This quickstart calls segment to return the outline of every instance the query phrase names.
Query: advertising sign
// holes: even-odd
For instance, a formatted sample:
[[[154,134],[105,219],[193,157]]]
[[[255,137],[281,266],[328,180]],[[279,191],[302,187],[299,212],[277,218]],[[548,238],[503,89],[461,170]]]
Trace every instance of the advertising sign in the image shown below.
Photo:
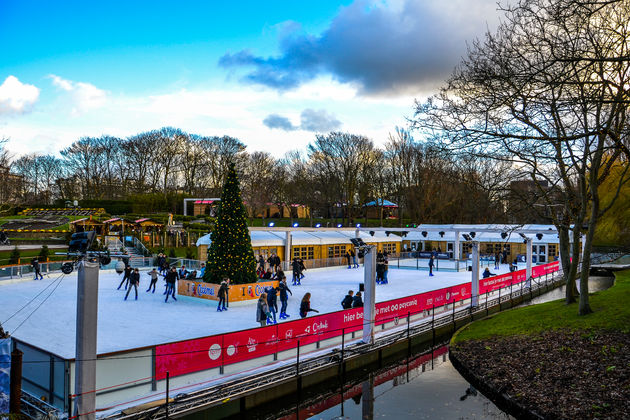
[[[11,351],[11,338],[0,339],[0,414],[9,412],[10,382]]]
[[[278,281],[269,281],[246,284],[230,284],[228,292],[228,302],[234,302],[258,299],[267,287],[278,287]],[[178,280],[177,290],[179,295],[188,296],[217,301],[219,300],[218,296],[218,292],[220,285],[211,283],[188,280]]]
[[[223,336],[218,335],[156,346],[156,377],[158,381],[165,378],[167,370],[171,377],[199,371],[213,368],[221,366],[223,354]]]
[[[226,365],[264,356],[277,352],[278,329],[276,324],[268,326],[256,328],[248,330],[225,334],[223,343],[225,351],[222,362]]]

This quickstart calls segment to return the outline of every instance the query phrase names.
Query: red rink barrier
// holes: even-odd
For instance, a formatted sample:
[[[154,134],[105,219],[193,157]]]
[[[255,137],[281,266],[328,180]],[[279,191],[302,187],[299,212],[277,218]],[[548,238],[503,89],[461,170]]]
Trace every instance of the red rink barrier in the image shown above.
[[[245,361],[296,348],[299,339],[301,346],[336,337],[346,333],[361,330],[363,326],[363,308],[356,308],[334,312],[264,327],[240,331],[156,346],[156,355],[155,374],[157,380],[165,379],[167,370],[172,377]],[[375,325],[405,320],[408,315],[412,315],[458,301],[469,299],[471,295],[471,282],[457,285],[376,304]],[[480,295],[527,280],[525,270],[520,270],[515,272],[480,280]],[[559,262],[554,262],[532,268],[532,277],[539,277],[559,270]]]

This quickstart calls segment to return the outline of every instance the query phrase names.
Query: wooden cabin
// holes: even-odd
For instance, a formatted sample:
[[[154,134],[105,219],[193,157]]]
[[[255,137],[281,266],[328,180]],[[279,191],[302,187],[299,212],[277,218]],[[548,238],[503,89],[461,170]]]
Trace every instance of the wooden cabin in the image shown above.
[[[265,260],[272,254],[279,255],[282,261],[295,257],[299,257],[303,259],[307,268],[315,266],[314,260],[336,258],[343,259],[347,250],[353,248],[350,239],[356,237],[356,229],[351,228],[249,228],[253,249],[256,260],[261,254]],[[359,236],[368,244],[376,246],[378,251],[386,251],[393,254],[398,254],[401,250],[402,239],[395,235],[387,235],[383,232],[376,232],[372,235],[368,232],[360,232]],[[206,261],[208,248],[211,242],[210,235],[206,235],[197,240],[198,259]],[[290,232],[290,239],[287,238],[287,231]],[[291,247],[287,254],[287,246]]]
[[[97,235],[102,235],[105,230],[105,224],[93,219],[92,216],[80,219],[70,222],[71,230],[78,233],[78,232],[95,231]]]

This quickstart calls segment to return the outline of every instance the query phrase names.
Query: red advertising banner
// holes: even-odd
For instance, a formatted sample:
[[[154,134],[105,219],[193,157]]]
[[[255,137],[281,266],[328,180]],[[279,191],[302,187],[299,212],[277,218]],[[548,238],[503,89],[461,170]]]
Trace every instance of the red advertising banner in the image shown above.
[[[244,361],[272,354],[277,352],[277,345],[278,338],[277,325],[256,328],[225,334],[223,340],[223,346],[224,352],[222,355],[222,360],[225,365]]]
[[[345,329],[346,333],[363,329],[363,308],[357,308],[305,318],[270,326],[156,346],[156,376],[158,380],[165,379],[167,370],[173,376],[181,375],[248,360],[295,348],[298,340],[304,345],[339,336]],[[376,325],[399,320],[404,320],[408,314],[415,314],[471,297],[471,282],[466,282],[458,285],[392,300],[376,304]],[[526,281],[526,270],[520,270],[515,272],[480,280],[480,293],[484,293]],[[539,277],[559,270],[559,261],[533,267],[533,277]]]
[[[278,350],[281,351],[288,350],[296,347],[298,339],[301,346],[341,335],[344,329],[346,333],[358,330],[362,328],[363,320],[363,312],[362,308],[354,309],[325,314],[284,323],[277,324],[279,337]]]
[[[219,335],[156,346],[156,380],[165,379],[167,370],[171,376],[176,376],[199,371],[213,368],[221,366],[222,362],[221,358],[223,345],[223,336]]]
[[[480,279],[479,289],[481,295],[498,289],[506,287],[511,285],[513,281],[513,273],[507,273],[505,274],[491,277],[483,279]]]

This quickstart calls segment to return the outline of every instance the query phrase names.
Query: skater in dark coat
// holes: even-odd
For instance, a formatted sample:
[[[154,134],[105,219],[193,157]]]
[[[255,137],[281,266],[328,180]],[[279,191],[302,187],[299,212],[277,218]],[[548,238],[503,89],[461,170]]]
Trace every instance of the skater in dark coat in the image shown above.
[[[300,264],[297,257],[295,257],[292,262],[291,264],[292,270],[292,285],[299,285],[300,283]]]
[[[300,280],[304,278],[306,276],[302,273],[307,270],[306,269],[304,262],[302,258],[298,258],[298,260],[300,271],[299,269]]]
[[[217,311],[222,311],[227,310],[226,305],[226,298],[228,293],[229,287],[229,280],[226,276],[221,283],[217,294],[219,298],[219,302],[218,304]]]
[[[165,302],[167,302],[170,295],[171,296],[172,296],[175,301],[177,300],[175,296],[175,288],[176,282],[178,278],[178,275],[176,270],[173,266],[167,273],[165,277],[167,285],[166,297]]]
[[[127,290],[126,296],[125,296],[124,300],[127,300],[129,294],[133,286],[135,293],[135,300],[139,299],[138,298],[138,287],[140,279],[140,276],[138,268],[137,268],[133,270],[134,271],[130,274],[129,281],[129,287]]]
[[[347,295],[344,298],[341,303],[342,308],[345,309],[349,309],[352,307],[353,297],[354,292],[351,290],[349,290]]]
[[[288,297],[287,292],[292,295],[291,291],[286,283],[286,277],[283,277],[280,282],[278,287],[280,298],[281,303],[280,314],[280,319],[284,319],[290,317],[286,312],[288,301]]]
[[[268,280],[266,279],[272,279],[273,275],[272,269],[270,268],[268,268],[266,272],[263,274],[262,279]]]
[[[307,316],[308,312],[314,312],[319,313],[319,311],[310,307],[310,300],[311,294],[307,292],[304,296],[301,302],[300,306],[300,310],[299,315],[300,313],[301,318],[305,318]]]
[[[353,299],[352,304],[352,308],[354,308],[363,307],[363,303],[361,295],[361,292],[357,292]]]
[[[428,267],[429,265],[429,276],[434,276],[433,272],[434,262],[434,255],[432,254],[429,260]]]
[[[154,269],[147,273],[151,278],[151,281],[149,286],[146,292],[148,292],[153,288],[152,294],[153,293],[155,293],[155,290],[159,274],[155,267]]]
[[[279,290],[273,287],[269,287],[267,291],[267,300],[269,311],[272,315],[269,319],[269,323],[275,324],[277,323],[276,316],[277,311],[278,313],[277,298],[277,291]]]
[[[270,315],[268,306],[267,301],[267,293],[262,293],[257,303],[256,317],[256,321],[260,323],[263,327],[267,325],[267,320]]]
[[[117,289],[118,291],[122,286],[124,282],[125,284],[125,290],[127,289],[129,282],[130,276],[133,270],[131,266],[127,265],[126,266],[123,273],[123,278],[120,284]]]
[[[350,250],[349,248],[346,252],[345,257],[347,261],[348,269],[351,269],[352,267],[351,263],[352,257]]]
[[[42,281],[43,277],[40,271],[40,266],[39,262],[37,258],[34,258],[31,263],[33,270],[35,274],[35,280],[38,280],[38,276],[40,281],[41,279]]]
[[[263,273],[265,270],[265,261],[263,256],[261,255],[259,255],[258,262],[259,268]]]

